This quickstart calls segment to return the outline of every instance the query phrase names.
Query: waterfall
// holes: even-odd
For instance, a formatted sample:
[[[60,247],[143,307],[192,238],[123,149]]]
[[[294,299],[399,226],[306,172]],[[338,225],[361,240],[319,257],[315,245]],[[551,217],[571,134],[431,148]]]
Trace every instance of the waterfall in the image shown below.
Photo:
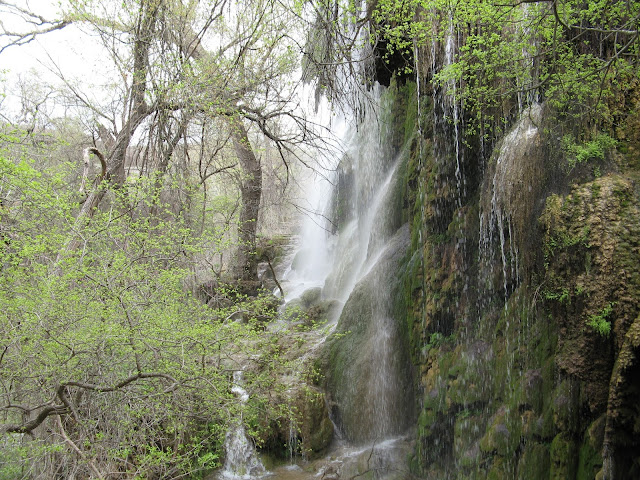
[[[247,437],[243,422],[241,415],[227,433],[225,441],[225,452],[226,454],[224,467],[218,476],[218,480],[239,480],[260,478],[265,473],[265,469],[258,457],[255,447],[252,441]],[[238,398],[243,405],[250,399],[247,392],[243,387],[243,372],[239,370],[233,373],[234,386],[232,387],[232,391]]]
[[[380,86],[373,90],[360,124],[352,127],[346,135],[345,153],[340,164],[340,173],[347,178],[342,189],[333,189],[333,206],[339,205],[339,211],[332,214],[338,228],[336,234],[324,232],[330,247],[331,267],[323,285],[323,298],[340,300],[343,305],[336,328],[338,339],[329,339],[326,345],[328,388],[332,399],[334,420],[347,440],[358,444],[381,439],[405,432],[411,417],[411,378],[402,322],[394,314],[394,294],[401,260],[408,245],[408,228],[401,228],[401,169],[407,152],[392,152],[385,117],[390,105]]]
[[[404,165],[408,157],[408,148],[397,152],[392,147],[388,121],[390,101],[383,88],[377,85],[360,104],[365,106],[358,113],[358,120],[342,133],[343,148],[334,176],[319,175],[309,181],[308,207],[303,217],[295,254],[283,281],[286,301],[294,304],[297,298],[308,298],[307,292],[321,289],[320,300],[334,302],[340,306],[331,319],[332,323],[319,349],[327,379],[327,394],[340,447],[317,469],[330,479],[329,471],[340,471],[342,475],[357,475],[364,455],[382,476],[389,469],[403,470],[409,443],[398,439],[413,423],[413,384],[404,321],[396,312],[400,273],[409,243],[409,228],[402,223],[402,188]],[[276,478],[292,478],[293,472],[276,473]]]
[[[537,160],[539,156],[532,153],[539,143],[539,135],[538,126],[541,120],[542,108],[539,104],[535,104],[523,112],[518,122],[504,138],[499,146],[495,160],[491,165],[493,175],[488,175],[485,183],[483,199],[481,203],[479,242],[480,263],[486,272],[495,263],[494,252],[498,250],[502,267],[502,284],[505,301],[520,280],[518,236],[523,228],[514,224],[517,218],[527,218],[527,212],[531,207],[536,189],[535,179],[540,177],[534,173],[541,169]],[[526,164],[521,163],[523,158],[529,159]],[[485,278],[490,277],[484,273]]]
[[[399,478],[397,472],[406,470],[406,459],[411,446],[402,436],[415,423],[413,382],[406,327],[397,298],[403,298],[400,279],[409,245],[409,229],[402,219],[404,173],[409,148],[394,147],[389,119],[391,102],[383,87],[375,86],[359,103],[361,107],[350,119],[331,121],[334,126],[350,125],[335,135],[342,138],[342,149],[329,152],[335,159],[318,159],[322,165],[332,165],[333,169],[324,169],[306,178],[307,196],[300,204],[302,213],[299,233],[281,283],[287,305],[299,304],[305,309],[323,302],[338,306],[331,311],[328,328],[309,331],[305,352],[292,363],[301,367],[311,358],[322,363],[328,407],[336,429],[334,450],[314,469],[328,479],[334,470],[345,478],[362,474],[363,464],[375,469],[377,478]],[[240,423],[227,435],[227,455],[224,470],[219,478],[261,478],[264,472]],[[310,478],[294,469],[281,467],[269,472],[273,478]],[[298,320],[285,314],[272,328],[283,328],[284,323]],[[245,395],[238,377],[234,391],[242,401]],[[290,439],[296,438],[296,432],[290,432]],[[393,469],[395,477],[386,476]]]
[[[288,287],[286,295],[287,300],[298,297],[307,289],[319,286],[323,287],[323,296],[345,302],[357,283],[372,266],[372,260],[397,227],[390,208],[392,182],[398,180],[394,176],[398,164],[385,146],[384,125],[379,121],[383,87],[376,86],[368,98],[361,102],[364,107],[364,113],[359,113],[363,121],[353,124],[340,135],[344,150],[339,167],[334,160],[333,165],[338,171],[331,175],[314,175],[307,184],[307,194],[298,247],[291,266],[286,273],[284,279]]]

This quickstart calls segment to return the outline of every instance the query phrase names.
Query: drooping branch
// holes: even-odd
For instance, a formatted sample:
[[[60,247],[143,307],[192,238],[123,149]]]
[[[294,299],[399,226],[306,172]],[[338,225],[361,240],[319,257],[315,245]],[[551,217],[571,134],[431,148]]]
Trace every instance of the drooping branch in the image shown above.
[[[112,385],[101,385],[83,382],[70,381],[60,384],[56,390],[56,396],[60,402],[60,404],[51,403],[30,409],[26,407],[19,407],[26,413],[39,409],[40,410],[36,417],[23,423],[3,425],[1,431],[7,433],[30,433],[45,421],[48,417],[58,415],[65,415],[70,413],[72,409],[67,392],[70,387],[79,388],[83,390],[92,391],[98,393],[106,393],[121,390],[133,383],[139,380],[148,379],[162,379],[171,383],[161,393],[166,394],[174,391],[181,385],[176,379],[169,374],[152,372],[148,373],[141,372],[130,376]]]
[[[66,432],[62,423],[60,416],[57,416],[57,425],[59,429],[61,435],[65,441],[78,455],[81,459],[88,463],[89,466],[98,479],[102,480],[104,477],[98,469],[94,463],[94,462],[87,458],[85,454],[80,449],[69,437]]]
[[[70,411],[63,405],[49,405],[44,407],[35,418],[27,422],[20,424],[10,424],[2,427],[2,431],[6,433],[20,433],[18,434],[30,433],[47,419],[49,416],[66,414]]]
[[[98,183],[102,181],[105,177],[107,172],[107,165],[103,154],[96,148],[92,147],[93,148],[89,148],[89,152],[92,153],[97,156],[101,164],[101,172],[96,178],[96,182]]]
[[[143,379],[161,378],[170,381],[171,385],[162,393],[168,393],[176,389],[179,383],[173,376],[163,373],[146,373],[140,372],[124,379],[113,385],[101,385],[83,382],[78,382],[74,381],[66,382],[60,385],[57,390],[57,395],[60,399],[65,395],[64,392],[68,387],[75,387],[100,393],[111,392],[121,389],[138,380]]]

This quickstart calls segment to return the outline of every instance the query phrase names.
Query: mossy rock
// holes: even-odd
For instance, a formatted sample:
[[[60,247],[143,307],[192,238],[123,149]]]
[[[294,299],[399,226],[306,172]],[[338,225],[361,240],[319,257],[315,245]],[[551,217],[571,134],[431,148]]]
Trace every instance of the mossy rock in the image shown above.
[[[308,323],[313,326],[320,326],[325,325],[328,321],[332,321],[339,311],[342,304],[337,300],[321,300],[321,301],[307,309],[306,314]]]
[[[400,281],[396,278],[389,278],[388,272],[396,272],[402,269],[409,240],[408,226],[398,231],[374,268],[356,285],[343,309],[334,336],[324,345],[322,371],[325,372],[327,388],[331,395],[333,417],[344,435],[351,441],[359,443],[403,432],[414,422],[413,374],[409,357],[408,338],[404,318],[392,314],[398,310],[395,302],[403,300]],[[385,374],[381,378],[380,349],[385,349]],[[381,281],[385,282],[385,288],[382,292],[379,287]],[[379,414],[386,409],[387,415]]]
[[[565,480],[571,478],[575,478],[576,470],[576,445],[566,433],[559,433],[552,441],[550,449],[550,480]]]
[[[305,308],[309,308],[314,305],[315,305],[321,300],[322,292],[322,287],[313,287],[304,291],[300,297],[302,304]]]
[[[270,427],[262,429],[264,436],[259,439],[264,451],[276,458],[288,458],[291,454],[302,456],[306,458],[318,458],[327,448],[333,439],[334,431],[325,400],[325,395],[319,388],[301,383],[288,390],[286,397],[273,398],[275,403],[285,403],[290,406],[291,412],[288,418],[270,418]]]
[[[580,386],[575,382],[567,379],[561,382],[556,389],[554,393],[553,408],[553,414],[554,422],[559,431],[576,432],[579,426],[579,414],[580,410],[579,397],[579,390]]]
[[[493,375],[490,361],[494,355],[491,346],[486,342],[479,340],[467,345],[459,345],[452,353],[453,362],[449,368],[448,375],[450,379],[448,383],[447,401],[450,408],[463,409],[468,405],[487,404],[491,398],[492,389],[489,380]]]
[[[602,468],[603,464],[603,459],[601,453],[604,430],[604,426],[605,416],[603,415],[590,426],[581,446],[579,452],[577,472],[577,480],[590,480],[594,479]]]
[[[460,467],[471,468],[478,464],[481,452],[479,445],[479,438],[485,427],[486,419],[481,415],[473,415],[467,411],[463,411],[457,415],[454,427],[454,453]]]
[[[532,409],[537,412],[541,412],[544,400],[543,396],[544,390],[542,386],[543,378],[540,369],[531,369],[523,373],[521,380],[520,387],[522,394],[518,405],[520,409]]]
[[[548,446],[538,443],[532,442],[525,445],[517,467],[517,480],[537,480],[549,478],[550,464],[550,454]]]
[[[300,408],[298,408],[299,416],[297,421],[302,439],[302,446],[305,452],[314,456],[324,451],[329,445],[333,439],[334,429],[326,405],[325,398],[325,394],[316,388],[308,387],[302,391],[299,396]]]
[[[505,407],[501,407],[496,414],[493,415],[489,422],[489,425],[485,434],[480,440],[479,446],[483,453],[488,454],[496,454],[503,457],[510,457],[515,453],[520,443],[521,435],[521,428],[519,416],[510,411]]]
[[[508,461],[501,457],[493,457],[493,461],[489,470],[486,477],[487,480],[504,480],[513,477],[512,469]]]
[[[431,409],[423,409],[418,418],[418,428],[420,429],[421,433],[428,436],[431,428],[437,420],[437,412]]]

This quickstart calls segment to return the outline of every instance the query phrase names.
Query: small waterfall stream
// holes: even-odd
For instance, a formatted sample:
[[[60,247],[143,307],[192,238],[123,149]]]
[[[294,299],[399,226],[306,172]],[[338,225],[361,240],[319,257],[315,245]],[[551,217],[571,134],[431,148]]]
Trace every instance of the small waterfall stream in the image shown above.
[[[325,302],[333,304],[326,329],[311,332],[300,365],[311,357],[321,365],[327,404],[336,433],[328,457],[305,464],[305,470],[295,464],[265,471],[250,463],[239,471],[234,464],[252,456],[242,452],[244,432],[238,436],[238,456],[227,451],[226,478],[270,478],[295,480],[356,478],[369,470],[377,480],[402,480],[408,477],[406,460],[413,447],[407,438],[416,424],[414,381],[403,309],[398,303],[410,240],[409,228],[402,220],[403,185],[409,147],[398,147],[391,138],[388,100],[382,87],[373,88],[353,124],[341,134],[343,149],[334,159],[322,161],[332,168],[310,177],[301,227],[289,267],[281,281],[287,303]],[[489,271],[498,266],[505,301],[519,281],[517,226],[512,217],[523,208],[530,208],[527,194],[520,191],[528,178],[516,162],[537,143],[541,107],[533,105],[506,137],[480,188],[478,263],[477,279],[465,276],[460,283],[464,294],[478,283],[478,292],[488,291],[484,280],[496,277]],[[457,275],[467,259],[463,206],[468,199],[464,153],[458,125],[463,115],[452,97],[456,84],[450,84],[434,93],[434,161],[439,169],[435,180],[439,195],[435,202],[433,227],[443,235],[455,215],[459,221],[454,232],[454,256],[459,257]],[[460,378],[456,417],[446,427],[472,428],[472,410],[481,408],[477,398],[485,394],[485,385],[474,380],[490,378],[484,366],[493,353],[491,342],[464,336],[460,338],[460,362],[467,366],[468,378]],[[464,310],[466,299],[461,296],[435,319],[436,337],[443,340],[452,333],[454,313]],[[456,43],[452,34],[444,45],[446,61],[450,63]],[[291,457],[295,456],[296,431],[291,430]],[[507,382],[511,371],[511,359],[507,363]],[[460,321],[473,325],[461,314]],[[513,349],[507,339],[506,350]]]
[[[225,441],[225,447],[226,455],[224,467],[218,476],[218,480],[240,480],[260,478],[265,473],[265,469],[257,455],[256,449],[251,440],[247,437],[243,422],[242,415],[237,420],[236,425],[228,431]],[[247,391],[243,387],[243,371],[239,370],[233,373],[234,386],[232,387],[232,391],[239,399],[241,404],[245,404],[249,398]]]

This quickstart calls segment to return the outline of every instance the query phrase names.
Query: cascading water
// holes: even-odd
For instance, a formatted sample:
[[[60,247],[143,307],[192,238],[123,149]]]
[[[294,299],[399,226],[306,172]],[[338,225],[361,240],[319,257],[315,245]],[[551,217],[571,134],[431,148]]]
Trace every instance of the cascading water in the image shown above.
[[[255,447],[251,440],[247,437],[243,422],[242,416],[236,419],[236,424],[227,433],[225,441],[225,462],[223,470],[218,475],[218,480],[240,480],[260,478],[265,473],[265,469],[257,455]],[[239,370],[233,373],[234,386],[232,387],[232,391],[238,398],[243,405],[250,399],[247,392],[243,387],[243,372]]]
[[[322,286],[324,298],[336,298],[343,302],[347,300],[355,285],[371,266],[368,262],[381,248],[398,226],[394,224],[394,212],[390,211],[390,190],[397,167],[381,136],[384,125],[378,122],[382,88],[378,86],[364,103],[366,107],[362,122],[343,133],[344,154],[337,173],[331,177],[320,175],[314,177],[308,186],[307,208],[303,217],[298,250],[284,279],[287,285],[286,300],[295,298],[311,287]]]
[[[335,445],[331,457],[318,462],[316,471],[326,478],[346,478],[361,474],[363,468],[372,469],[378,479],[405,478],[408,442],[399,438],[413,423],[413,383],[404,324],[397,314],[398,275],[409,243],[408,227],[402,224],[402,174],[407,152],[393,152],[386,131],[388,127],[383,116],[388,114],[382,87],[377,87],[363,103],[366,107],[358,125],[354,125],[344,133],[344,154],[329,189],[327,179],[319,176],[310,182],[311,198],[303,223],[292,265],[282,282],[286,300],[294,304],[297,297],[307,299],[309,291],[322,288],[319,301],[339,302],[340,306],[330,320],[334,322],[319,348],[326,376],[330,408],[337,431],[335,437],[344,439]],[[275,478],[310,478],[291,469],[274,471]]]
[[[525,210],[531,208],[529,197],[534,187],[531,179],[537,177],[531,174],[531,170],[536,168],[535,162],[531,162],[527,165],[522,165],[521,159],[526,157],[530,150],[536,146],[539,141],[538,127],[542,116],[542,107],[537,103],[524,111],[521,118],[503,140],[497,155],[493,173],[485,189],[484,201],[481,206],[479,244],[480,261],[485,278],[491,278],[485,271],[497,263],[501,263],[504,294],[506,300],[514,286],[519,283],[519,257],[517,235],[514,218],[526,218]],[[493,256],[496,244],[499,246],[500,262],[496,262]]]

